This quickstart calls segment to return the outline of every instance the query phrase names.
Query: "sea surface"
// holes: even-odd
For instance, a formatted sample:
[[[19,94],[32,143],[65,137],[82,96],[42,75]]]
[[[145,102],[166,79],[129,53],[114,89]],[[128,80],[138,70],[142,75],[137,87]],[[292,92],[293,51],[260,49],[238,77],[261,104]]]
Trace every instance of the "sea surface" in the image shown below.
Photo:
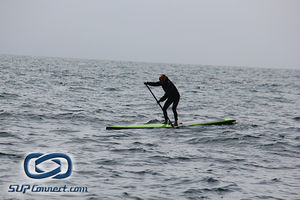
[[[55,58],[0,55],[0,199],[82,199],[86,200],[103,199],[123,199],[176,200],[187,199],[294,200],[300,199],[300,69],[273,69],[238,67],[147,63]],[[178,108],[179,122],[203,122],[227,118],[237,119],[237,124],[220,126],[203,126],[173,129],[106,130],[106,126],[152,123],[163,122],[162,112],[143,82],[158,80],[158,74],[166,74],[176,85],[181,95],[181,99]],[[32,179],[24,173],[24,158],[31,153],[64,153],[72,159],[72,174],[66,179],[55,179],[51,177],[40,179]],[[9,192],[11,184],[48,187],[79,186],[87,188],[86,192]],[[157,98],[163,95],[162,87],[151,87]],[[171,108],[168,116],[174,120]]]

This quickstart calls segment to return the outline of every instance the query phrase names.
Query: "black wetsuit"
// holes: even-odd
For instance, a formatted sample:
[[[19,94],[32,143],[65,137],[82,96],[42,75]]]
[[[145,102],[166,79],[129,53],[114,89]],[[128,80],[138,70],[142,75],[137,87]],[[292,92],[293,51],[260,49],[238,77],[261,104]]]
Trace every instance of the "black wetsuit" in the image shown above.
[[[147,85],[154,86],[162,86],[162,87],[165,92],[165,94],[161,97],[159,101],[163,102],[164,101],[167,99],[163,107],[163,111],[166,122],[167,120],[167,109],[173,102],[172,108],[174,115],[175,121],[179,120],[178,119],[177,110],[176,110],[180,99],[180,95],[177,89],[173,83],[168,79],[166,81],[152,82],[147,82]]]

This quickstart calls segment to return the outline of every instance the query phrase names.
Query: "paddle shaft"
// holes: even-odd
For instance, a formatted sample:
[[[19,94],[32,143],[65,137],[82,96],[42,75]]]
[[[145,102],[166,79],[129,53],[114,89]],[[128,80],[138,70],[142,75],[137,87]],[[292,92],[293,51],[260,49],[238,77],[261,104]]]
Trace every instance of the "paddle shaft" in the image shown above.
[[[160,107],[162,110],[163,112],[163,108],[154,94],[150,88],[147,84],[145,84],[146,86],[149,90],[152,95],[155,99],[157,103]],[[172,127],[173,129],[174,127],[174,126],[172,122],[171,121],[167,115],[167,121],[168,119],[170,123]]]

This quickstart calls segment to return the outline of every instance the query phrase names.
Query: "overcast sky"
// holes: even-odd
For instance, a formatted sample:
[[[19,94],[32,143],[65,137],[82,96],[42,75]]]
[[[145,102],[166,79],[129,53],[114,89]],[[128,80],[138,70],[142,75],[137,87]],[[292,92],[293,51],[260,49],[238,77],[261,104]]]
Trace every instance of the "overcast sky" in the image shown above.
[[[102,59],[176,63],[268,67],[300,68],[300,0],[294,0],[0,0],[0,54],[9,54],[88,58]]]

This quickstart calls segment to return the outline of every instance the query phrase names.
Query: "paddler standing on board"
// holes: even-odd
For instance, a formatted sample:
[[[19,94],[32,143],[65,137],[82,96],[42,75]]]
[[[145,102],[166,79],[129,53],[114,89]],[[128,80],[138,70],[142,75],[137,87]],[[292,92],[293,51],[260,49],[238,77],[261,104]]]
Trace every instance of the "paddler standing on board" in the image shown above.
[[[180,98],[180,95],[176,87],[169,79],[166,75],[162,74],[160,75],[159,76],[159,81],[157,82],[144,82],[145,85],[156,86],[162,86],[162,87],[165,92],[165,93],[158,101],[158,103],[167,100],[162,108],[165,120],[163,123],[163,124],[167,124],[168,123],[168,119],[167,110],[170,105],[173,104],[172,107],[173,112],[175,121],[174,126],[178,126],[178,121],[177,106],[179,102]]]

